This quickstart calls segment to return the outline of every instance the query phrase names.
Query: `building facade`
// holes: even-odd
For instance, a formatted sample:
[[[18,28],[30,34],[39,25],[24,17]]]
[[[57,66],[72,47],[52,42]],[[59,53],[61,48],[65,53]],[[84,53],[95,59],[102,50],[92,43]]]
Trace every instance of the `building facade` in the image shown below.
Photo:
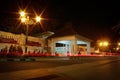
[[[75,35],[71,35],[59,37],[51,38],[49,41],[49,46],[51,46],[51,52],[53,53],[57,53],[62,56],[65,56],[69,54],[69,55],[84,54],[89,54],[90,52],[90,46],[91,40],[77,34]]]
[[[69,55],[82,54],[89,54],[90,52],[90,45],[92,40],[89,39],[78,34],[73,34],[71,35],[67,35],[55,37],[47,38],[46,37],[44,38],[28,36],[27,52],[33,52],[31,53],[36,52],[36,53],[39,52],[48,52],[48,51],[54,55],[56,53],[57,53],[61,56],[65,56],[69,54]],[[26,54],[25,51],[25,43],[26,35],[22,34],[15,34],[8,32],[0,31],[0,50],[4,49],[6,48],[8,52],[9,50],[11,46],[11,45],[17,47],[18,47],[18,46],[22,48],[24,54]],[[43,34],[44,36],[46,35],[44,34]],[[49,47],[49,51],[48,49]]]
[[[7,50],[8,52],[11,45],[16,47],[19,46],[22,48],[24,54],[25,50],[25,41],[26,35],[22,34],[15,34],[8,32],[0,31],[0,50],[1,50],[5,48],[7,48]],[[45,45],[44,42],[45,44],[45,40],[43,38],[39,38],[30,36],[28,36],[28,45],[27,43],[28,47],[27,46],[28,50],[26,51],[31,52],[36,52],[40,51],[41,52],[45,50],[43,49]]]

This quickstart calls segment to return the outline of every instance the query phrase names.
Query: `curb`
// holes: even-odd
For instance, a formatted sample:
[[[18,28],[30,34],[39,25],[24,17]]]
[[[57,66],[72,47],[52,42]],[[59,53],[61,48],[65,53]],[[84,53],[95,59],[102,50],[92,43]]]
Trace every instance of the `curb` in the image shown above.
[[[52,58],[54,57],[50,58],[44,58],[40,57],[42,58],[2,58],[1,57],[0,62],[13,62],[26,61],[26,62],[33,61],[41,61],[54,60],[69,60],[69,57],[58,57]]]
[[[0,62],[15,62],[24,61],[28,62],[29,61],[35,61],[35,59],[25,58],[19,58],[11,59],[13,58],[9,58],[7,59],[0,59]]]

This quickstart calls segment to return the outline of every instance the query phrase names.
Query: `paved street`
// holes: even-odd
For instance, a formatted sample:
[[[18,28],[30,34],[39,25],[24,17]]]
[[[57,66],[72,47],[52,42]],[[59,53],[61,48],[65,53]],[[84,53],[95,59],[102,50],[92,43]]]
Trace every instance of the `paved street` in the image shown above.
[[[120,72],[119,68],[120,66],[120,58],[118,57],[88,57],[83,57],[81,58],[76,58],[68,60],[50,60],[29,62],[1,62],[0,65],[0,80],[34,80],[120,80],[119,76]]]

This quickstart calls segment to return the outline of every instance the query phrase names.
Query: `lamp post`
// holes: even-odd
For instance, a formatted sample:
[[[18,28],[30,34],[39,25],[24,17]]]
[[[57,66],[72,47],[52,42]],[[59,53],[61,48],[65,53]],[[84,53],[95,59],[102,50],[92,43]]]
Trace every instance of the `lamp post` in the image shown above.
[[[28,35],[29,25],[35,24],[37,22],[41,22],[39,21],[41,20],[40,16],[36,16],[35,20],[29,18],[29,15],[28,17],[24,11],[21,11],[20,14],[20,18],[22,23],[25,23],[26,27],[26,31],[25,44],[25,53],[27,53],[28,45]],[[36,21],[36,22],[35,22],[35,21]]]

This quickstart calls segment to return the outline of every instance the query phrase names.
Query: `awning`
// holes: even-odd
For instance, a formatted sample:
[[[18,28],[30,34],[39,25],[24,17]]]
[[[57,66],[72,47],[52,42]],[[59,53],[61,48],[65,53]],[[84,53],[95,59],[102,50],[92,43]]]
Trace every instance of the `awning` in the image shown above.
[[[17,44],[17,41],[13,39],[9,38],[4,38],[0,37],[0,43],[8,43],[13,44]]]
[[[40,46],[42,45],[38,42],[30,41],[28,41],[28,45],[31,46]]]

